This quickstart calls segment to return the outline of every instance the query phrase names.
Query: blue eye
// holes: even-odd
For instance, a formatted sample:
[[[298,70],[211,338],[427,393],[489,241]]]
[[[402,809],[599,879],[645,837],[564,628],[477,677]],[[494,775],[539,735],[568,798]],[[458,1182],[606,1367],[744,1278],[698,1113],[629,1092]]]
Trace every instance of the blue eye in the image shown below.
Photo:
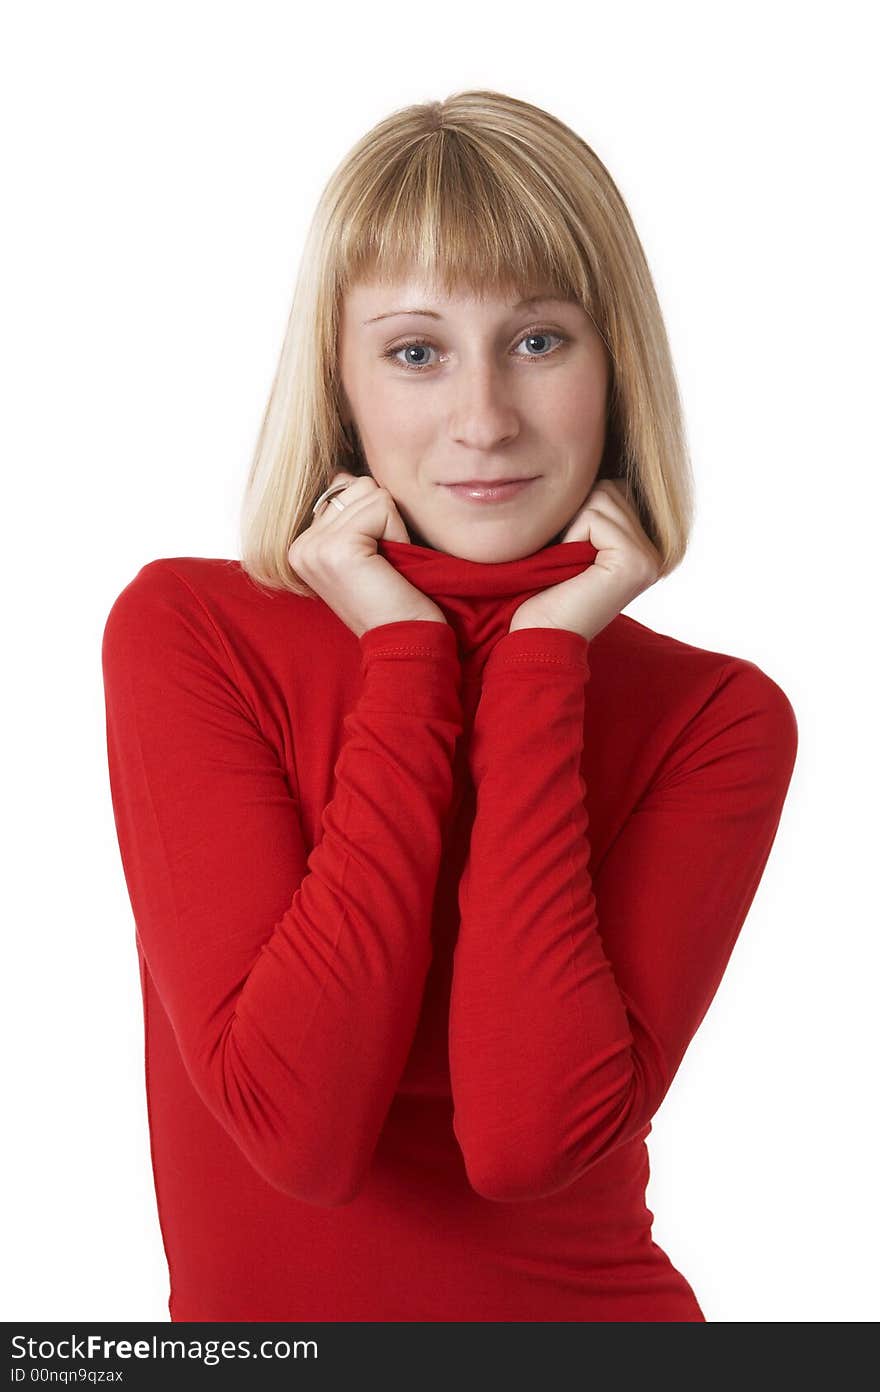
[[[434,345],[428,340],[422,338],[393,346],[382,354],[383,358],[393,361],[405,371],[424,372],[430,364],[422,363],[403,362],[398,360],[398,355],[413,350],[423,350],[436,351]],[[533,328],[517,342],[526,344],[530,340],[554,338],[560,340],[560,345],[567,343],[569,338],[559,332],[540,328]],[[560,350],[556,347],[548,352],[519,354],[513,356],[534,360],[541,360]]]
[[[432,346],[422,341],[414,341],[390,350],[384,356],[396,361],[398,354],[403,352],[432,350]],[[405,368],[418,370],[424,367],[424,363],[401,362],[399,365]]]
[[[565,341],[562,335],[554,333],[548,330],[533,330],[522,338],[519,342],[526,342],[537,339],[559,338],[561,341]],[[545,357],[551,355],[548,353],[542,353],[538,355],[527,354],[522,356],[530,357],[535,356]],[[557,350],[551,350],[552,353]]]

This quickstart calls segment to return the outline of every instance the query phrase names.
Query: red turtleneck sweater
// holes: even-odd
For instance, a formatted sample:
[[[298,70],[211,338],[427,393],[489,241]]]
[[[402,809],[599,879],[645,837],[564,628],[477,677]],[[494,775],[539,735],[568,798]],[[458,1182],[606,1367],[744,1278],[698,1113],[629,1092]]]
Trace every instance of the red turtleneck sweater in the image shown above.
[[[468,1321],[705,1321],[692,1287],[652,1238],[646,1135],[719,983],[773,844],[795,759],[798,727],[785,692],[753,662],[689,645],[620,615],[590,642],[568,630],[507,628],[524,598],[576,574],[596,559],[591,543],[556,543],[518,561],[485,565],[405,542],[379,542],[384,557],[441,607],[449,622],[391,622],[356,637],[322,601],[258,587],[235,560],[182,557],[147,563],[112,604],[102,645],[112,803],[136,933],[144,1008],[146,1089],[158,1213],[169,1267],[171,1320]]]

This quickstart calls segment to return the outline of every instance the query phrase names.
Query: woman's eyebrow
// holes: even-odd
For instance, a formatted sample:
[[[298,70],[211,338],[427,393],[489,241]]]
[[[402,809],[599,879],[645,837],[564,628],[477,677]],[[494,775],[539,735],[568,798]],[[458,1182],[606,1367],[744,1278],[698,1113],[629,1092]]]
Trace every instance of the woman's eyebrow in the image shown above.
[[[383,313],[363,321],[363,326],[373,323],[386,318],[401,315],[420,315],[440,320],[445,316],[433,310],[421,308],[401,309]],[[561,297],[551,296],[534,296],[523,299],[510,306],[510,310],[514,311],[523,307],[551,303],[557,303],[568,302]]]

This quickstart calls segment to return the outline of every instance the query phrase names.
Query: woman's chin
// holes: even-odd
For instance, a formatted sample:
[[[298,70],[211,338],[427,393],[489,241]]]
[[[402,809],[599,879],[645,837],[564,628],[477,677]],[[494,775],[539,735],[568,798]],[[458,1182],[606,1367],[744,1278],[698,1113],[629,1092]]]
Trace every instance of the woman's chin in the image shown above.
[[[456,552],[456,543],[460,546],[463,539],[459,528],[455,537],[449,537],[449,544],[445,544],[441,541],[429,541],[413,523],[409,518],[403,518],[410,543],[425,548],[445,552]],[[558,544],[562,541],[569,523],[565,523],[554,535],[543,541],[539,541],[533,546],[533,550],[541,549]]]

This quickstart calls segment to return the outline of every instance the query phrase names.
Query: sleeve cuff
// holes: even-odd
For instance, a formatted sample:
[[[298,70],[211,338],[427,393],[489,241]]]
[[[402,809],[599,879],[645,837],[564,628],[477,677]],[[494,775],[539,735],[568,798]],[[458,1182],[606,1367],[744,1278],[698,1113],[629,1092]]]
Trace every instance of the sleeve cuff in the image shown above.
[[[459,657],[456,635],[451,625],[445,622],[430,620],[404,620],[379,625],[365,631],[359,640],[363,665],[378,657],[400,657],[425,656],[458,661]]]
[[[582,635],[567,629],[536,627],[526,627],[504,634],[493,647],[484,669],[484,676],[495,669],[514,666],[548,664],[576,669],[588,676],[589,670],[589,641]]]
[[[362,686],[359,702],[359,710],[395,713],[395,719],[444,719],[460,728],[462,717],[461,704],[462,670],[455,630],[445,622],[429,620],[406,620],[380,625],[366,631],[360,636]]]

